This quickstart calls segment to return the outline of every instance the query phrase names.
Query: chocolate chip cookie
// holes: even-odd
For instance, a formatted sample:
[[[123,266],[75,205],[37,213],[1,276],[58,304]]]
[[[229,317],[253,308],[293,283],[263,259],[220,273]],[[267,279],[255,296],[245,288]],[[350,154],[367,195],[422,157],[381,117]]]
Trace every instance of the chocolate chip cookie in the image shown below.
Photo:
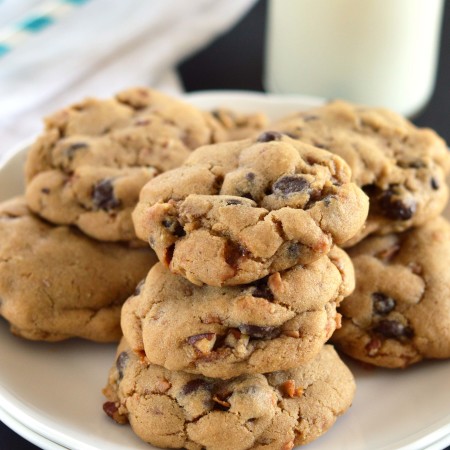
[[[87,234],[99,240],[114,241],[127,241],[135,239],[131,216],[131,212],[137,202],[141,187],[157,174],[180,165],[193,149],[201,145],[226,139],[229,133],[214,117],[186,103],[150,89],[136,88],[119,93],[116,97],[106,100],[89,99],[55,113],[46,120],[46,130],[31,147],[26,166],[27,190],[26,194],[29,207],[45,219],[57,224],[75,225]]]
[[[108,401],[103,406],[104,411],[119,423],[129,422],[135,433],[143,440],[159,447],[182,448],[190,450],[291,450],[294,446],[305,444],[317,438],[328,430],[340,415],[350,407],[355,391],[354,378],[331,346],[325,346],[314,360],[303,366],[286,371],[280,371],[264,375],[260,374],[246,375],[225,381],[179,372],[173,372],[156,365],[144,363],[132,352],[124,340],[118,348],[116,363],[111,369],[108,384],[104,391]]]
[[[146,249],[133,249],[122,245],[95,241],[81,234],[78,230],[64,226],[53,226],[32,215],[26,207],[24,199],[18,198],[0,204],[0,313],[10,324],[12,333],[28,339],[36,340],[57,341],[72,337],[78,337],[101,342],[118,340],[121,336],[120,323],[120,312],[122,304],[134,290],[137,283],[144,277],[156,259],[153,253]]]
[[[311,262],[328,253],[334,243],[341,244],[354,236],[364,224],[368,210],[368,198],[350,179],[350,168],[340,157],[276,132],[267,132],[254,139],[201,147],[192,153],[181,167],[167,172],[149,181],[141,191],[140,200],[132,216],[138,237],[148,241],[162,262],[173,272],[189,279],[192,283],[218,286],[248,283],[268,275],[297,265]]]
[[[343,316],[342,328],[335,333],[332,339],[340,349],[354,358],[379,366],[394,368],[405,367],[426,358],[450,358],[450,254],[450,224],[441,216],[421,226],[403,233],[369,237],[349,251],[355,267],[356,277],[356,288],[354,293],[343,301],[339,310]]]
[[[336,307],[344,297],[350,294],[354,287],[354,276],[351,261],[343,250],[335,248],[329,254],[310,264],[303,266],[299,265],[280,273],[275,273],[251,284],[225,287],[197,286],[182,277],[173,274],[161,264],[156,264],[149,273],[145,282],[123,306],[121,323],[125,337],[135,352],[146,356],[150,362],[174,370],[182,370],[217,378],[229,378],[247,373],[262,373],[294,367],[313,359],[340,323],[340,315],[336,313]]]
[[[370,198],[370,210],[366,228],[347,244],[353,244],[367,235],[374,232],[383,234],[402,231],[412,226],[416,226],[439,215],[445,207],[448,195],[448,189],[444,179],[450,168],[450,154],[444,141],[431,129],[419,129],[402,117],[391,111],[379,108],[368,108],[350,104],[342,101],[335,101],[321,107],[292,115],[270,125],[270,129],[274,129],[311,144],[327,150],[341,157],[350,165],[354,182],[363,189]]]

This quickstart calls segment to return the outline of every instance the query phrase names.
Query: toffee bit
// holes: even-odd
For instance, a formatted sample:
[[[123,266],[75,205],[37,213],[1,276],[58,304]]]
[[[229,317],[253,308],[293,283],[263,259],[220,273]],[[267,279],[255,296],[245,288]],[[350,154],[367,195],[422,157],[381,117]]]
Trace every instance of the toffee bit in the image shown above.
[[[283,394],[291,398],[298,397],[302,396],[304,391],[303,388],[295,386],[295,381],[291,379],[290,379],[281,384],[280,388]]]

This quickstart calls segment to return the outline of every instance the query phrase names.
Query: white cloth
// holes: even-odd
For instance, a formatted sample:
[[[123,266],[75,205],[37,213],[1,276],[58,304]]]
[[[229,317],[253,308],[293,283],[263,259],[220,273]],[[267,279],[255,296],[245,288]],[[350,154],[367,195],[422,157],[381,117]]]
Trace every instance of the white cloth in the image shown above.
[[[180,92],[181,88],[174,71],[175,66],[186,57],[207,44],[214,38],[229,29],[257,0],[91,0],[55,21],[53,25],[33,35],[0,60],[0,153],[21,140],[38,132],[42,127],[42,117],[72,102],[80,100],[87,96],[106,97],[126,87],[137,85],[151,86],[173,93]],[[20,6],[40,4],[35,0],[3,0],[0,4],[0,28],[6,25],[6,18],[10,21],[20,17]]]

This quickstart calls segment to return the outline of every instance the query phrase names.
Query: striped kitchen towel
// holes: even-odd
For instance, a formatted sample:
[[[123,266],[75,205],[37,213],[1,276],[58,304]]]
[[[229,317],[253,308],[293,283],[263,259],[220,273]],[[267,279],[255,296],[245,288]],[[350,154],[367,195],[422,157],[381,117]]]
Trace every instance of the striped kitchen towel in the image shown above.
[[[38,132],[42,126],[42,117],[70,103],[88,96],[108,96],[126,87],[134,85],[147,85],[171,91],[180,91],[180,86],[176,83],[175,68],[180,61],[209,43],[213,39],[231,27],[254,4],[256,0],[67,0],[0,0],[0,42],[4,47],[0,61],[0,153],[18,141]]]

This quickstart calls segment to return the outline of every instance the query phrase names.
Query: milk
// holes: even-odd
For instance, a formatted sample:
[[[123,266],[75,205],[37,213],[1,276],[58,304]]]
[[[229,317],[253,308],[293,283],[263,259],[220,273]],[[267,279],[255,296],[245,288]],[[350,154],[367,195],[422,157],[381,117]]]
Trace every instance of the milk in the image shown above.
[[[313,95],[329,98],[340,98],[363,104],[386,106],[408,116],[416,114],[428,101],[432,93],[435,79],[443,5],[443,0],[270,0],[268,14],[265,68],[265,84],[268,91],[279,93],[293,93]]]

